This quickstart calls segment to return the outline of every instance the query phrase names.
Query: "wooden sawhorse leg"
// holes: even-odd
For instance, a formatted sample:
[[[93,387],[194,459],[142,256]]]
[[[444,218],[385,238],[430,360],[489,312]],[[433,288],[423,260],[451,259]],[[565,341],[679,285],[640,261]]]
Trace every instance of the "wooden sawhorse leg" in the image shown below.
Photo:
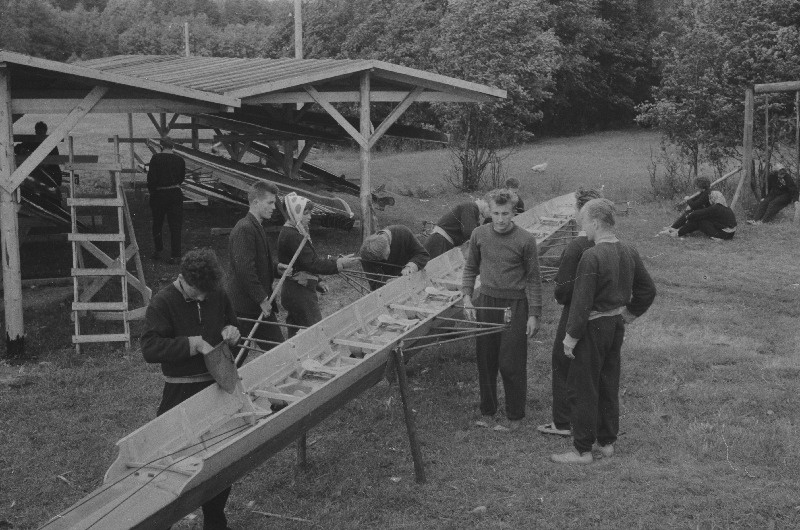
[[[400,390],[405,420],[414,466],[415,477],[418,484],[426,483],[426,479],[423,461],[419,444],[417,437],[415,423],[411,404],[404,358],[402,347],[398,347],[392,351],[394,363]]]

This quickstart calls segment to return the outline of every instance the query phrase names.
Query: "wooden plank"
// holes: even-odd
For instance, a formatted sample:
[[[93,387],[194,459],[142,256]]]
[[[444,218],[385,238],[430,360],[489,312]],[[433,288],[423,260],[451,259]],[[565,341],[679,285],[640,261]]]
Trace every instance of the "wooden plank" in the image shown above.
[[[41,163],[42,165],[65,164],[70,161],[70,157],[66,155],[49,155],[43,159]],[[84,163],[97,163],[100,157],[96,155],[75,155],[73,158],[73,162]],[[26,158],[25,156],[16,156],[15,158],[18,164],[23,162]],[[26,136],[31,136],[37,139],[34,141],[39,141],[39,138],[34,135],[23,135]],[[15,134],[15,141],[18,141]]]
[[[79,233],[75,234],[68,234],[68,241],[100,241],[121,242],[125,242],[125,234],[105,233]]]
[[[244,103],[253,105],[268,104],[304,104],[317,102],[306,91],[293,91],[291,92],[280,92],[254,96],[246,99]],[[474,98],[423,89],[416,101],[421,102],[455,102],[470,103],[475,102]],[[331,103],[357,103],[360,99],[358,91],[320,91],[320,97]],[[371,96],[372,102],[379,103],[383,102],[394,103],[403,101],[409,95],[407,91],[378,90],[373,92]]]
[[[71,269],[71,275],[74,276],[88,277],[95,276],[123,276],[126,274],[126,270],[122,268],[75,268]]]
[[[402,100],[398,106],[394,108],[373,133],[369,139],[369,145],[371,149],[375,144],[408,108],[411,104],[417,100],[424,90],[422,87],[416,87]]]
[[[122,333],[120,334],[106,334],[73,336],[72,339],[73,344],[106,342],[127,342],[131,339],[129,335]]]
[[[390,304],[390,308],[399,310],[410,311],[432,314],[440,313],[440,309],[436,309],[422,306],[413,306],[401,304]]]
[[[363,348],[365,349],[378,350],[384,348],[386,344],[378,344],[359,341],[350,340],[346,339],[339,339],[337,338],[330,341],[334,344],[343,346]]]
[[[793,92],[800,91],[800,81],[787,81],[785,82],[781,82],[761,84],[755,84],[753,90],[755,94],[763,94],[783,92]]]
[[[325,110],[341,127],[345,129],[356,142],[363,148],[369,148],[369,146],[365,136],[354,128],[330,103],[318,97],[318,93],[315,88],[310,85],[306,85],[304,88],[309,95]]]
[[[13,192],[22,182],[63,139],[82,118],[99,102],[109,89],[103,86],[95,86],[79,104],[74,107],[66,117],[42,142],[14,172],[9,182],[0,182],[7,191]]]
[[[362,241],[374,232],[374,227],[372,211],[372,191],[370,167],[371,161],[371,144],[370,140],[372,127],[371,116],[370,90],[371,85],[370,74],[368,70],[362,74],[360,85],[359,124],[361,137],[365,139],[365,143],[360,143],[360,200],[362,225],[361,229]]]
[[[67,206],[77,206],[75,207],[90,206],[115,207],[123,207],[123,202],[121,198],[67,198]]]
[[[72,302],[72,311],[113,311],[117,310],[122,311],[127,310],[127,304],[124,302]]]

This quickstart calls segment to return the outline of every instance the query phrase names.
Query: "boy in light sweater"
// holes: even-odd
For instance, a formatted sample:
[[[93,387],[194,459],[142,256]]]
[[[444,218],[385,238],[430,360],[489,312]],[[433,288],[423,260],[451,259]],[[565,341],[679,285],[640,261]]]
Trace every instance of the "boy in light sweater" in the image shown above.
[[[499,371],[502,378],[505,392],[505,412],[511,429],[518,427],[525,414],[527,386],[527,339],[538,333],[542,307],[541,288],[536,241],[533,235],[515,225],[511,219],[514,215],[514,199],[508,190],[496,190],[489,195],[492,223],[480,226],[472,232],[462,283],[466,318],[488,323],[503,323],[504,308],[511,308],[510,327],[502,332],[476,337],[476,349],[482,416],[494,416],[498,408],[497,391],[497,376]],[[477,274],[481,277],[480,293],[475,301],[477,310],[472,299]]]
[[[601,198],[588,201],[580,211],[581,224],[588,240],[594,243],[594,247],[585,250],[578,265],[564,341],[564,354],[572,359],[567,380],[573,442],[573,451],[551,455],[552,462],[570,464],[587,464],[593,462],[593,443],[600,457],[612,457],[619,428],[619,399],[618,395],[621,366],[620,354],[626,324],[645,313],[655,299],[656,289],[637,251],[631,246],[618,241],[613,231],[615,223],[613,202]]]

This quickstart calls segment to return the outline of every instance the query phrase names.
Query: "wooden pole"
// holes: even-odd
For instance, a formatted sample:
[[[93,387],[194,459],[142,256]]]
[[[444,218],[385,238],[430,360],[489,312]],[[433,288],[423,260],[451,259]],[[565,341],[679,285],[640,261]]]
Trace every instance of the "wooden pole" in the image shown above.
[[[426,482],[426,478],[422,456],[417,437],[413,411],[410,401],[405,363],[402,347],[399,347],[392,350],[399,386],[403,408],[405,421],[414,464],[416,482],[421,484]]]
[[[759,198],[763,198],[766,192],[765,184],[767,176],[770,173],[772,149],[770,141],[769,112],[769,96],[768,93],[765,97],[765,111],[764,115],[765,123],[765,166],[764,171],[759,174],[758,184]]]
[[[796,157],[796,184],[800,187],[800,91],[795,91],[795,129],[796,135],[795,139]],[[794,224],[800,224],[800,203],[795,202]]]
[[[748,182],[753,182],[753,137],[754,115],[754,92],[752,88],[747,88],[745,92],[745,109],[743,139],[743,158],[742,165],[744,172],[742,178]],[[739,198],[741,185],[739,185],[730,206],[733,209],[736,203]]]
[[[303,48],[302,25],[302,0],[294,0],[294,34],[295,56],[296,59],[303,59]]]
[[[184,26],[184,35],[185,51],[185,55],[186,57],[190,57],[190,51],[189,28],[189,23],[185,21]]]
[[[16,191],[9,192],[5,187],[0,187],[0,230],[2,234],[2,260],[6,338],[6,355],[11,359],[25,356],[24,343],[24,331],[18,223],[18,200]],[[0,64],[0,181],[10,183],[15,167],[13,136],[13,121],[11,109],[11,95],[10,72],[5,64]]]
[[[371,202],[371,183],[370,172],[371,150],[369,144],[371,133],[370,100],[370,74],[367,70],[362,76],[360,86],[360,133],[363,138],[367,140],[365,145],[360,145],[360,166],[361,172],[360,197],[362,220],[362,240],[374,232]]]

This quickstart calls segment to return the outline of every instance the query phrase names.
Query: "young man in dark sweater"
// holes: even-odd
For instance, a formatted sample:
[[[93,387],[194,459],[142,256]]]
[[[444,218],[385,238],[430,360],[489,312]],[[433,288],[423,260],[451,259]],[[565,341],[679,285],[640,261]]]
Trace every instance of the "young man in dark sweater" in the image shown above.
[[[619,427],[619,402],[620,354],[624,336],[624,326],[648,310],[656,295],[655,287],[637,252],[633,247],[620,242],[612,231],[615,223],[613,203],[606,199],[592,199],[581,209],[580,218],[588,240],[595,244],[584,252],[578,265],[563,345],[565,355],[572,359],[568,377],[568,389],[574,449],[570,452],[552,455],[551,460],[557,463],[586,464],[593,462],[592,448],[597,441],[599,456],[612,457]]]
[[[144,359],[149,363],[160,363],[165,382],[157,415],[161,415],[212,384],[214,380],[206,367],[204,356],[223,340],[233,347],[241,337],[237,327],[237,319],[230,301],[219,284],[223,274],[212,249],[200,249],[187,252],[181,263],[181,273],[176,280],[153,297],[146,311],[144,332],[141,338],[141,346]],[[204,530],[223,530],[228,528],[224,510],[230,491],[230,486],[202,506],[204,517]]]
[[[468,241],[473,230],[480,225],[481,219],[490,217],[488,211],[488,204],[485,199],[476,199],[475,201],[458,204],[439,219],[425,243],[425,247],[432,259]]]
[[[563,436],[570,436],[570,412],[567,388],[567,380],[571,361],[564,353],[563,340],[565,336],[577,268],[584,251],[595,245],[582,231],[578,236],[571,241],[563,253],[555,280],[554,295],[557,303],[563,306],[552,349],[552,423],[537,426],[538,432]],[[575,193],[576,218],[582,207],[590,200],[603,197],[599,190],[588,188],[579,188]]]
[[[695,231],[699,230],[713,239],[729,240],[734,237],[737,224],[734,212],[728,207],[725,199],[721,192],[715,190],[710,193],[709,199],[711,206],[691,212],[687,215],[687,222],[678,230],[671,230],[670,235],[674,237],[682,237]]]
[[[496,190],[490,194],[489,201],[492,223],[483,225],[472,232],[467,259],[463,274],[462,286],[466,318],[489,323],[503,323],[505,307],[511,309],[511,322],[504,332],[476,337],[476,351],[482,415],[493,417],[498,409],[497,388],[498,371],[502,378],[505,392],[505,412],[511,429],[518,427],[525,414],[527,387],[527,338],[535,336],[538,331],[542,308],[541,285],[535,236],[513,224],[514,200],[509,190]],[[472,298],[478,274],[481,278],[480,293],[474,304]]]
[[[367,237],[362,244],[359,253],[363,270],[366,274],[371,290],[375,290],[381,287],[393,277],[408,275],[423,269],[430,259],[429,253],[406,226],[400,225],[391,225]]]

